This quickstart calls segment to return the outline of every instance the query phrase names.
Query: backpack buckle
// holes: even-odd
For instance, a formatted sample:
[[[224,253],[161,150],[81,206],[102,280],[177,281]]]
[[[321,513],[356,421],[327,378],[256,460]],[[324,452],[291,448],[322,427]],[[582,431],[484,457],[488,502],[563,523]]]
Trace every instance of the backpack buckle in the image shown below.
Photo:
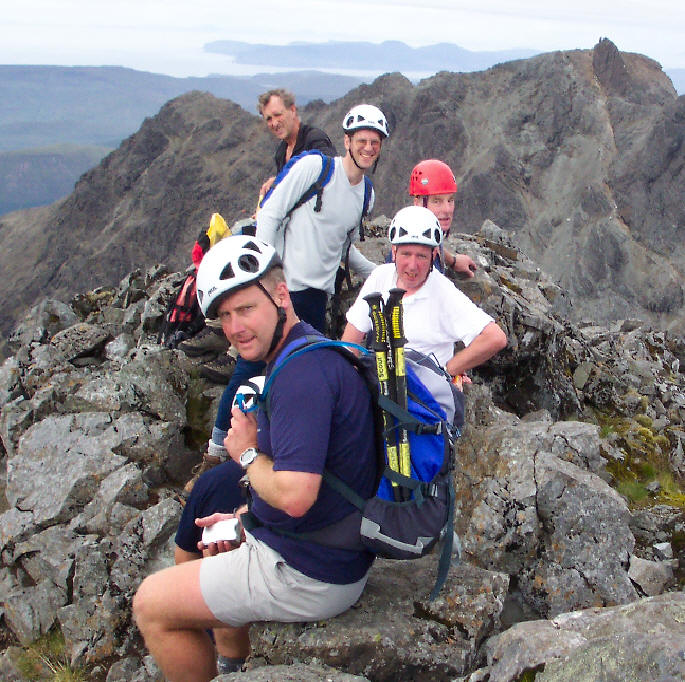
[[[417,435],[429,434],[430,435],[441,435],[443,432],[443,427],[442,422],[437,422],[439,423],[431,424],[419,423],[414,430]]]
[[[438,497],[438,488],[437,484],[433,483],[429,483],[425,485],[424,492],[424,497]]]

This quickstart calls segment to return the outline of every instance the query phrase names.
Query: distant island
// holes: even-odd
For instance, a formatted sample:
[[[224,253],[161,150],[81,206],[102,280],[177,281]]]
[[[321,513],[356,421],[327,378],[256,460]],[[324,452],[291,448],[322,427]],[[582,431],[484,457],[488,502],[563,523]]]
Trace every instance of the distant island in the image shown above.
[[[296,42],[285,45],[254,44],[227,40],[207,43],[204,47],[205,52],[231,55],[237,63],[260,65],[277,65],[290,68],[316,68],[373,71],[380,73],[391,71],[435,73],[441,71],[469,72],[486,69],[497,63],[531,57],[539,52],[527,49],[473,52],[451,43],[442,43],[414,48],[400,41],[386,41],[381,43],[361,42],[328,42],[322,43]]]

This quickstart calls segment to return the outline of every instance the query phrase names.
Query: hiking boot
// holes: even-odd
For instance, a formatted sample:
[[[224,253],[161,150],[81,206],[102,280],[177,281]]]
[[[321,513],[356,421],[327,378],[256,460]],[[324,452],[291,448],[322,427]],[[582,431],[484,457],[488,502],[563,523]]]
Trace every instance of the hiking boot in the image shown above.
[[[196,357],[212,353],[225,353],[229,347],[229,343],[220,327],[218,330],[214,327],[206,326],[203,330],[191,338],[184,341],[178,344],[178,348],[184,352],[188,357]]]
[[[216,445],[211,439],[208,444],[208,450],[203,454],[203,458],[201,462],[193,467],[191,479],[186,483],[181,494],[184,504],[187,500],[198,478],[205,472],[223,462],[226,461],[228,455],[225,449],[221,446]]]
[[[236,360],[230,354],[225,354],[213,361],[200,366],[199,374],[213,383],[222,384],[228,384],[236,364]]]

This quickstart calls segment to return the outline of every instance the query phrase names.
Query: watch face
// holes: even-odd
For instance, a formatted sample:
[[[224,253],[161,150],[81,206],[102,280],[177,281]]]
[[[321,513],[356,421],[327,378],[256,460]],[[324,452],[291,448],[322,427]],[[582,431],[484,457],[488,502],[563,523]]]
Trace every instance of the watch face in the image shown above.
[[[254,448],[248,448],[241,454],[240,458],[240,462],[241,466],[245,468],[255,460],[259,452]]]

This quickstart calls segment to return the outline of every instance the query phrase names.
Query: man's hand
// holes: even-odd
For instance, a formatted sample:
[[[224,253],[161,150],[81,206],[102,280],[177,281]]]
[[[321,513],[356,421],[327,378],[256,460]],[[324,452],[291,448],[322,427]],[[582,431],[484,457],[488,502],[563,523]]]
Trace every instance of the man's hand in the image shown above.
[[[261,187],[260,192],[260,196],[264,197],[273,184],[274,180],[275,180],[275,176],[272,176],[265,181]]]
[[[244,413],[237,407],[233,407],[232,412],[231,426],[224,441],[224,445],[229,455],[238,465],[240,456],[248,447],[257,447],[257,425],[256,418],[253,413]]]
[[[198,550],[203,553],[203,557],[214,556],[220,553],[230,551],[238,547],[245,540],[244,529],[239,524],[239,539],[235,541],[227,541],[223,540],[206,545],[201,541],[198,542]],[[246,505],[238,509],[233,513],[220,513],[218,512],[206,517],[196,518],[194,523],[199,527],[204,528],[213,525],[219,521],[237,518],[248,509]]]
[[[473,278],[477,267],[474,261],[466,254],[455,254],[453,262],[451,266],[454,271],[462,274],[469,278]]]

